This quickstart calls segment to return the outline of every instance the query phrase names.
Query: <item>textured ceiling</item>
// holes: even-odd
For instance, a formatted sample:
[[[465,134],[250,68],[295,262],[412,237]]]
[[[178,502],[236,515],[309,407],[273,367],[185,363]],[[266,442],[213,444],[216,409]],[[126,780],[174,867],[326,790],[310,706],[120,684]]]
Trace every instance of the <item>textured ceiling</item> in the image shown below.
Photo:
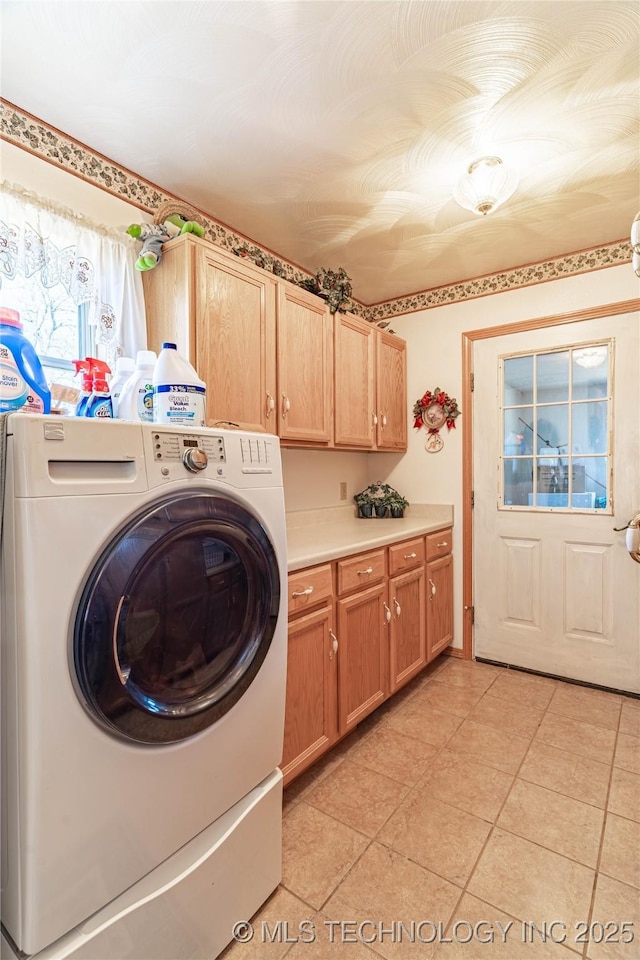
[[[640,20],[638,3],[593,0],[560,2],[474,2],[335,0],[299,2],[35,2],[3,0],[2,5],[2,96],[308,270],[343,266],[354,281],[354,295],[367,304],[625,238],[640,204],[639,109]],[[519,188],[505,206],[483,219],[462,209],[451,199],[452,184],[475,158],[495,153],[518,172]]]

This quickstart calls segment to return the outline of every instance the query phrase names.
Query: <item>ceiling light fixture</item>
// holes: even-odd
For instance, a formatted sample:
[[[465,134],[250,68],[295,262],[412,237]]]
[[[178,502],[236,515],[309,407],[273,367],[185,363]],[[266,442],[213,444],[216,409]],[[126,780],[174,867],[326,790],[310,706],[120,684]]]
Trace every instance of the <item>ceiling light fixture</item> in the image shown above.
[[[577,364],[585,368],[593,368],[602,364],[606,360],[607,351],[605,347],[594,347],[592,348],[584,348],[573,351],[573,358]]]
[[[466,174],[458,182],[453,189],[453,195],[456,201],[463,207],[479,215],[486,215],[494,210],[512,196],[517,186],[517,178],[498,157],[490,156],[481,158],[471,163]]]
[[[633,269],[638,277],[640,277],[640,211],[635,217],[632,223],[631,232],[632,260]]]

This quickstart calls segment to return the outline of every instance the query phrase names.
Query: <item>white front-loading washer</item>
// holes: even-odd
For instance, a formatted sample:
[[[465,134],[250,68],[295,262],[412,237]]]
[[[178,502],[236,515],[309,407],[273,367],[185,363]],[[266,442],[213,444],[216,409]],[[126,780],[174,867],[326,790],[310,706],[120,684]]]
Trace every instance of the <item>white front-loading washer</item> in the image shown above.
[[[17,950],[46,957],[100,958],[213,957],[230,940],[233,921],[249,918],[280,880],[281,777],[277,767],[281,759],[286,675],[286,539],[279,441],[272,435],[17,414],[9,418],[2,575],[2,925]]]

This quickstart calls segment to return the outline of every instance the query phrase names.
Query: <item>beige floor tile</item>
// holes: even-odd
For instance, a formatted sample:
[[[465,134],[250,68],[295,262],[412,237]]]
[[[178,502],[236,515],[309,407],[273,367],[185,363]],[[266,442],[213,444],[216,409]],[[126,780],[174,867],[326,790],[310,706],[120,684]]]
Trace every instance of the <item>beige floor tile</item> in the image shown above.
[[[601,762],[610,764],[612,761],[616,737],[615,732],[598,726],[555,714],[547,713],[542,721],[535,737],[535,742],[544,742],[563,750]]]
[[[530,740],[521,736],[496,729],[467,719],[463,722],[447,745],[447,749],[453,752],[469,756],[473,759],[507,773],[515,774],[529,747]]]
[[[456,884],[463,885],[468,878],[491,828],[488,823],[439,800],[431,794],[414,789],[392,816],[380,833],[378,839],[382,842]]]
[[[596,866],[604,818],[604,810],[562,795],[535,784],[517,779],[498,820],[498,826],[550,849],[558,853],[592,867]]]
[[[503,670],[492,666],[478,663],[474,661],[467,661],[451,658],[450,661],[438,676],[438,679],[457,686],[478,689],[484,692],[489,688],[496,678],[502,674]]]
[[[311,791],[305,797],[305,802],[369,837],[373,837],[396,808],[407,793],[408,787],[384,775],[346,759],[335,771],[325,778]]]
[[[482,691],[476,688],[469,688],[458,686],[443,679],[435,678],[429,683],[422,686],[417,692],[416,696],[427,701],[439,709],[461,717],[465,717],[482,696]]]
[[[548,939],[545,943],[538,939],[525,938],[522,922],[469,894],[465,894],[435,952],[435,960],[505,960],[576,960],[576,955],[563,946]]]
[[[490,689],[491,695],[498,698],[532,707],[543,708],[547,707],[558,685],[556,681],[546,678],[515,671],[509,670],[496,678]]]
[[[400,733],[423,741],[438,747],[443,746],[452,735],[462,722],[462,718],[442,711],[425,701],[415,697],[400,710],[389,716],[387,723],[390,728]]]
[[[313,916],[312,927],[306,927],[300,931],[300,938],[287,955],[287,960],[359,960],[376,960],[380,955],[375,953],[363,941],[368,938],[369,928],[365,928],[360,931],[349,923],[339,927],[325,912],[319,912]]]
[[[600,865],[600,872],[640,889],[640,826],[637,822],[619,817],[609,813],[606,820]]]
[[[478,703],[469,714],[469,720],[504,731],[517,734],[529,738],[533,737],[544,715],[544,708],[528,706],[522,703],[509,702],[491,695],[490,690]]]
[[[621,708],[621,696],[570,684],[559,684],[549,705],[550,712],[604,727],[615,732],[618,728]]]
[[[591,924],[598,924],[602,927],[591,927],[595,939],[605,939],[610,941],[597,943],[591,940],[587,952],[588,960],[637,960],[640,955],[640,892],[635,888],[601,874],[597,878],[596,893]],[[633,939],[629,940],[629,928],[622,927],[625,922],[631,925]]]
[[[573,931],[575,922],[588,917],[594,876],[593,870],[524,839],[495,828],[469,883],[468,892],[521,920],[540,924],[557,920],[565,923]]]
[[[364,935],[372,939],[371,946],[376,952],[389,959],[431,956],[434,946],[420,941],[418,924],[428,919],[437,924],[446,925],[461,894],[460,888],[387,847],[374,842],[336,890],[324,908],[324,912],[337,920],[353,919],[357,922],[373,921],[361,930]],[[424,927],[423,940],[428,940],[432,934],[431,928]],[[409,932],[408,938],[399,927],[402,922]],[[411,943],[411,930],[417,942]],[[384,935],[382,927],[391,932]]]
[[[386,724],[382,729],[374,731],[371,735],[352,749],[347,756],[354,762],[411,787],[422,776],[428,763],[438,752],[439,748],[412,737],[407,737],[397,732]]]
[[[640,775],[640,738],[620,732],[618,735],[618,739],[614,761],[614,766],[622,768]]]
[[[297,936],[303,924],[312,921],[314,911],[283,887],[279,887],[252,919],[253,935],[250,941],[243,943],[238,942],[230,944],[220,956],[220,960],[281,960],[290,948],[291,944],[287,939]]]
[[[623,701],[619,728],[622,733],[629,734],[640,738],[640,701],[630,698],[623,698]]]
[[[469,757],[443,749],[433,762],[428,765],[420,786],[441,800],[460,808],[482,819],[492,822],[496,818],[513,782],[513,776],[476,762]]]
[[[305,802],[301,802],[293,808],[283,823],[283,885],[291,892],[317,909],[321,907],[340,881],[370,842],[362,835]]]
[[[572,798],[604,808],[606,801],[610,772],[609,765],[592,760],[552,747],[547,744],[533,742],[518,775],[521,779],[529,781]]]
[[[620,768],[614,767],[612,777],[608,806],[610,811],[617,815],[640,822],[640,776]]]

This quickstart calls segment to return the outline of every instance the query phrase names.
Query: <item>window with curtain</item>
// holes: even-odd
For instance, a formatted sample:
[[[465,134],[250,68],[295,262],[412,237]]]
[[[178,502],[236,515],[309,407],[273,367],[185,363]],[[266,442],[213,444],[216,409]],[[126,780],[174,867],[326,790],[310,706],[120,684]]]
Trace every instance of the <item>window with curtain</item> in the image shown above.
[[[136,351],[146,347],[146,326],[141,275],[134,267],[138,245],[124,231],[99,225],[51,201],[4,181],[0,188],[0,305],[18,310],[27,336],[34,346],[42,362],[48,382],[78,385],[71,360],[89,355],[105,360],[113,370],[118,356],[135,356]]]

